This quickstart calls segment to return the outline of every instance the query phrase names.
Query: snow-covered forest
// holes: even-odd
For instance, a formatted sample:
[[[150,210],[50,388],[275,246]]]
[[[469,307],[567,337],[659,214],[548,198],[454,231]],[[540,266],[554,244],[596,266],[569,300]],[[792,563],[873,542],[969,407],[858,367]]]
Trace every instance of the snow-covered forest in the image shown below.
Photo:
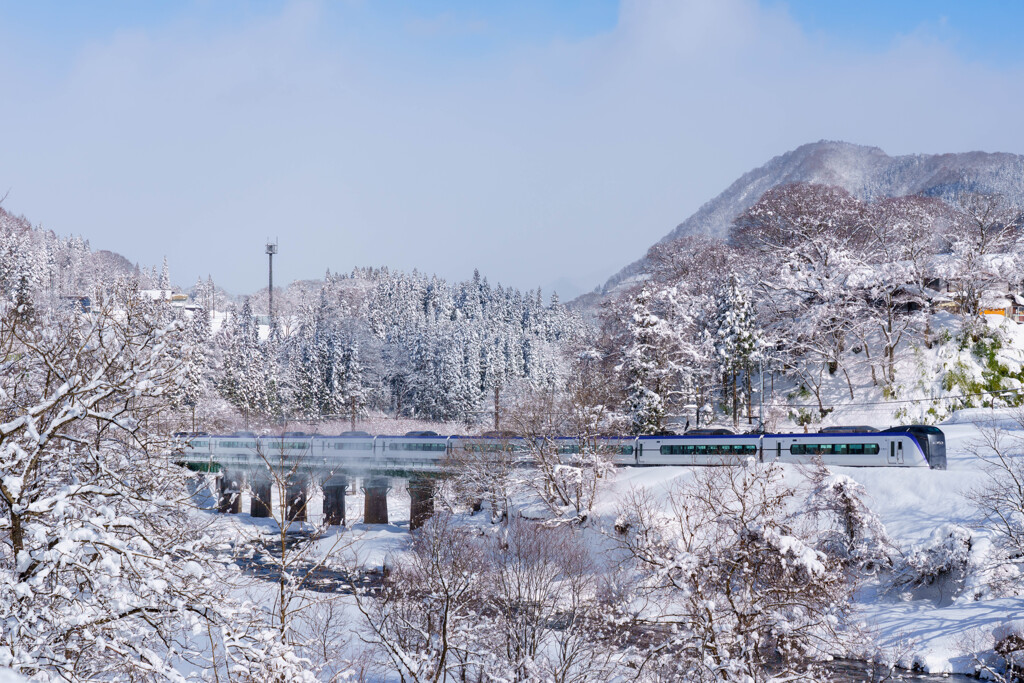
[[[208,327],[192,331],[208,371],[196,373],[196,395],[204,393],[203,380],[240,411],[259,415],[313,421],[349,419],[353,428],[367,413],[476,426],[489,421],[501,407],[504,390],[562,386],[570,353],[586,341],[583,322],[559,303],[556,294],[546,303],[539,291],[524,294],[511,288],[493,287],[477,274],[472,280],[452,285],[436,277],[364,268],[343,276],[328,274],[319,287],[286,301],[282,314],[269,322],[263,339],[250,301],[229,309],[222,328],[211,337]],[[209,317],[204,309],[193,320],[204,321]],[[199,302],[205,298],[206,284],[200,286]]]
[[[766,385],[763,395],[768,425],[817,423],[849,418],[851,406],[877,406],[877,412],[859,411],[868,424],[885,424],[896,419],[935,423],[961,407],[1020,403],[1021,349],[1011,349],[1022,309],[1021,284],[1024,279],[1024,240],[1020,210],[997,195],[963,192],[955,203],[915,195],[864,203],[838,187],[795,183],[773,188],[736,220],[728,240],[693,235],[655,245],[647,255],[651,270],[603,306],[600,345],[608,372],[618,371],[624,394],[623,410],[638,433],[664,430],[667,415],[685,415],[691,424],[718,420],[754,426],[763,370]],[[994,325],[983,324],[985,313]]]
[[[276,293],[274,319],[268,318],[266,291],[234,299],[215,287],[213,278],[197,281],[174,310],[188,331],[181,355],[189,379],[181,400],[195,412],[197,428],[226,429],[292,422],[352,429],[386,425],[381,419],[442,424],[449,431],[497,429],[528,396],[565,392],[583,364],[598,366],[613,385],[602,401],[604,420],[597,431],[644,434],[714,423],[753,430],[762,411],[767,425],[831,423],[856,414],[869,423],[901,419],[933,423],[966,406],[1018,404],[1021,367],[1014,348],[1016,320],[1024,318],[1021,213],[997,195],[962,191],[954,202],[919,195],[862,202],[838,187],[793,183],[772,189],[736,220],[728,240],[693,235],[655,245],[647,255],[648,271],[604,303],[596,316],[578,313],[552,296],[491,285],[478,273],[468,281],[453,284],[434,276],[367,268],[296,283]],[[105,284],[118,275],[133,277],[139,288],[166,298],[173,290],[168,266],[142,270],[89,250],[83,240],[61,238],[2,212],[2,284],[5,291],[28,293],[53,301],[89,298],[102,303]],[[1002,315],[1003,326],[980,324],[984,313]]]

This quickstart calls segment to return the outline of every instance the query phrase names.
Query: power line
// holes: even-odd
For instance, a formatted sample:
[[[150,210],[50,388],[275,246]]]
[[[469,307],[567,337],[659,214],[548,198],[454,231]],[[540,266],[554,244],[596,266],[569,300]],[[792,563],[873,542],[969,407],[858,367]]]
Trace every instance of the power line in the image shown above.
[[[931,402],[946,400],[954,400],[985,396],[1024,392],[1024,388],[1016,388],[957,395],[932,397],[913,399],[903,399],[883,400],[868,402],[856,402],[836,404],[829,404],[829,407],[835,408],[872,406],[892,404]],[[775,406],[801,408],[817,408],[817,404],[793,404],[789,403],[781,404],[776,403]]]

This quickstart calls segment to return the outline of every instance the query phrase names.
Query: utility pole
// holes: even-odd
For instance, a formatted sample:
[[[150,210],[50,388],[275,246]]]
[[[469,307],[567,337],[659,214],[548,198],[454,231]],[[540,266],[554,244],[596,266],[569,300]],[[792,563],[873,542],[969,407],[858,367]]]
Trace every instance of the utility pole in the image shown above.
[[[763,358],[763,353],[758,353],[759,367],[760,390],[759,395],[759,432],[763,434],[765,430],[763,397],[764,395],[764,381]]]
[[[268,263],[269,268],[268,272],[269,278],[268,293],[269,297],[268,312],[272,324],[273,319],[273,270],[272,266],[274,254],[278,253],[278,247],[277,243],[270,243],[268,239],[266,246],[266,254],[268,255],[269,265]]]

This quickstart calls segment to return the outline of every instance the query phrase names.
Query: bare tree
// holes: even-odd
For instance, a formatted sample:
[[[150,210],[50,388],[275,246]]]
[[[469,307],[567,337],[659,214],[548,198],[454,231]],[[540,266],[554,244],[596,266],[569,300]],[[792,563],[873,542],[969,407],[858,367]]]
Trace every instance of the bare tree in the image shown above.
[[[485,560],[478,545],[467,531],[458,528],[450,514],[438,513],[413,538],[410,559],[392,566],[381,588],[356,592],[356,605],[364,618],[367,629],[365,640],[376,647],[402,681],[419,683],[478,679],[488,652],[478,627]]]
[[[616,526],[623,532],[618,538],[633,570],[636,588],[625,608],[633,606],[632,627],[636,641],[648,647],[638,647],[634,663],[639,675],[649,679],[677,678],[694,681],[764,681],[790,677],[815,678],[815,660],[835,646],[849,609],[850,587],[842,563],[815,547],[814,536],[804,534],[786,510],[796,491],[783,483],[780,468],[775,465],[702,469],[689,481],[674,485],[670,492],[671,513],[661,514],[649,496],[638,493],[623,503]]]
[[[182,680],[181,670],[198,668],[234,680],[310,680],[293,650],[266,640],[263,626],[230,594],[237,572],[216,554],[224,538],[196,509],[190,495],[190,472],[174,463],[168,398],[179,381],[179,369],[168,352],[181,330],[154,304],[139,299],[135,286],[115,284],[107,301],[90,312],[38,308],[30,321],[18,308],[0,307],[0,619],[7,625],[0,634],[4,663],[41,680]]]
[[[310,454],[308,439],[280,436],[255,439],[255,455],[262,466],[251,475],[270,485],[256,486],[251,481],[247,487],[252,500],[271,515],[277,528],[265,535],[258,526],[243,530],[245,544],[256,554],[254,558],[273,578],[274,594],[267,616],[281,643],[315,656],[320,654],[327,638],[338,638],[338,621],[341,611],[329,605],[343,598],[340,594],[328,595],[321,591],[313,592],[318,575],[343,568],[345,564],[339,556],[343,550],[352,546],[356,539],[343,528],[333,526],[325,514],[315,520],[310,513],[310,502],[316,485],[315,478],[330,478],[335,473],[315,467]],[[316,657],[321,667],[332,667],[337,661]]]
[[[605,643],[602,631],[604,625],[596,595],[598,571],[577,531],[569,527],[547,527],[522,519],[511,521],[500,535],[490,540],[485,551],[487,566],[485,585],[488,609],[484,612],[485,621],[490,622],[496,641],[494,651],[502,662],[492,665],[489,675],[498,680],[576,682],[607,680],[613,678],[615,656]]]
[[[477,511],[483,503],[487,503],[492,523],[508,521],[513,498],[516,494],[527,490],[530,476],[527,467],[530,463],[530,445],[523,439],[515,436],[513,432],[486,433],[483,438],[461,438],[455,441],[445,461],[445,468],[454,474],[448,479],[447,484],[457,502],[470,505]]]
[[[991,193],[963,192],[957,199],[953,228],[949,232],[949,257],[940,270],[949,281],[954,290],[962,312],[972,323],[981,312],[984,294],[999,282],[1004,283],[1019,271],[1010,251],[1014,235],[1021,221],[1021,214],[1000,195]]]

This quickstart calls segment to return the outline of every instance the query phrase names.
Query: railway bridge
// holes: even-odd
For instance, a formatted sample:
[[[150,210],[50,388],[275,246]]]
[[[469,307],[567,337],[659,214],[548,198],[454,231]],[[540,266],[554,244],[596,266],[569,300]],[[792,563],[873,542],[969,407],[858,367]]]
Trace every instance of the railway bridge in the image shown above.
[[[368,524],[389,524],[387,496],[395,479],[406,480],[410,499],[410,529],[419,528],[433,512],[436,484],[445,475],[448,437],[435,438],[414,436],[392,437],[321,437],[313,440],[309,435],[291,434],[269,437],[243,433],[228,436],[182,435],[181,463],[196,471],[207,471],[216,477],[216,504],[219,511],[225,513],[241,513],[243,498],[248,498],[250,516],[258,518],[273,517],[276,507],[288,521],[306,521],[311,495],[316,490],[321,497],[324,521],[330,525],[344,524],[347,518],[346,499],[350,488],[358,485],[364,495],[363,521]]]
[[[913,467],[946,468],[945,442],[941,429],[925,425],[907,425],[881,430],[861,426],[824,428],[820,433],[736,434],[720,429],[682,435],[559,437],[532,440],[491,432],[478,436],[442,436],[432,432],[411,432],[403,436],[375,436],[359,431],[336,436],[311,435],[295,432],[270,437],[241,432],[225,436],[186,433],[181,436],[181,461],[192,469],[216,473],[218,480],[218,508],[225,512],[239,512],[243,492],[250,497],[250,513],[255,517],[270,517],[275,498],[288,519],[305,519],[310,490],[322,490],[324,515],[328,524],[344,523],[346,491],[351,483],[360,481],[364,494],[364,520],[369,523],[388,523],[387,495],[393,478],[407,479],[410,498],[410,528],[418,528],[433,511],[436,483],[448,474],[453,456],[515,464],[525,460],[526,452],[541,447],[569,461],[581,452],[603,452],[618,466],[715,465],[741,465],[753,459],[763,462],[808,463],[819,460],[827,465],[854,467]]]

